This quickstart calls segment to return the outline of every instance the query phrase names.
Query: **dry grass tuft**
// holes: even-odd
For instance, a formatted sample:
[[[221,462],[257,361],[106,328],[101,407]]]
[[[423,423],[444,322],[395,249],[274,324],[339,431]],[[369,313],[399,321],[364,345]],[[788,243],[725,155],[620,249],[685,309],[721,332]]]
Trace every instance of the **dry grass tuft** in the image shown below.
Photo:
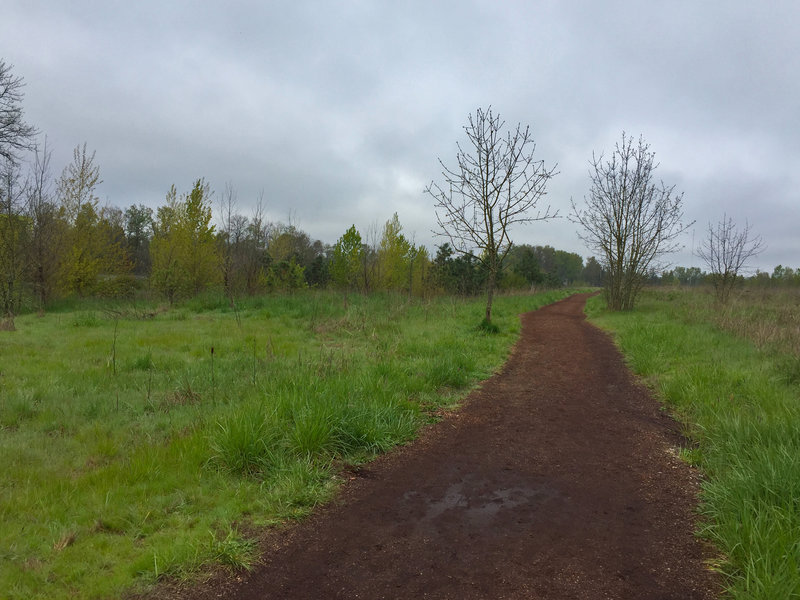
[[[56,552],[61,552],[66,548],[72,545],[76,540],[77,535],[75,532],[71,532],[62,537],[58,541],[54,543],[53,548]]]

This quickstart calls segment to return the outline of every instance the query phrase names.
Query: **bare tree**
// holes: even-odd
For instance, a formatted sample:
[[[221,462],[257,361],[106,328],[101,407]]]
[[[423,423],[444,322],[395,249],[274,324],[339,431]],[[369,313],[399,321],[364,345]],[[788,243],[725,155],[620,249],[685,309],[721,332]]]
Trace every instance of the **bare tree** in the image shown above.
[[[221,259],[220,264],[222,272],[224,290],[232,306],[234,305],[233,290],[234,252],[239,239],[242,228],[240,215],[236,212],[237,204],[237,193],[232,183],[226,181],[224,190],[220,199],[219,212],[220,227],[217,235],[220,247]]]
[[[579,235],[589,247],[599,255],[605,272],[605,296],[611,310],[631,310],[650,270],[667,266],[660,263],[662,258],[680,247],[676,240],[692,223],[683,225],[683,194],[675,194],[674,186],[668,187],[662,182],[654,183],[654,171],[659,165],[653,161],[655,155],[640,136],[637,144],[623,132],[621,143],[617,143],[609,161],[593,153],[590,170],[591,189],[584,208],[580,209],[572,202],[571,220],[583,228]]]
[[[19,159],[19,152],[26,150],[31,150],[35,147],[34,138],[36,131],[34,127],[24,122],[21,104],[24,95],[22,91],[24,84],[22,77],[15,77],[11,71],[12,67],[0,58],[0,159],[16,164]]]
[[[448,238],[453,248],[464,255],[472,254],[475,249],[481,250],[476,255],[487,271],[487,300],[485,318],[487,324],[491,322],[492,303],[498,276],[504,260],[512,246],[510,232],[513,225],[554,218],[558,212],[551,213],[549,205],[544,211],[532,212],[545,194],[547,182],[556,174],[555,167],[548,169],[541,160],[534,160],[535,144],[529,129],[518,124],[515,129],[504,132],[505,122],[489,108],[485,111],[479,108],[464,129],[471,147],[466,151],[458,144],[457,167],[451,170],[441,161],[443,185],[433,182],[424,190],[434,198],[440,235]]]
[[[62,255],[66,232],[66,224],[59,216],[59,211],[53,195],[50,165],[51,154],[45,137],[43,148],[35,150],[33,166],[29,179],[26,212],[31,228],[31,236],[29,248],[29,261],[30,275],[35,295],[39,303],[40,309],[44,309],[54,292]]]
[[[708,236],[697,250],[698,256],[703,260],[710,270],[717,301],[726,304],[736,283],[738,276],[746,267],[747,262],[762,252],[765,247],[761,236],[753,236],[747,223],[742,230],[737,230],[734,221],[725,214],[722,219],[715,227],[709,223],[707,232]]]
[[[22,282],[25,266],[24,255],[29,229],[22,211],[22,206],[25,190],[20,183],[20,167],[13,159],[4,158],[0,164],[0,314],[11,319],[20,307],[22,299]]]

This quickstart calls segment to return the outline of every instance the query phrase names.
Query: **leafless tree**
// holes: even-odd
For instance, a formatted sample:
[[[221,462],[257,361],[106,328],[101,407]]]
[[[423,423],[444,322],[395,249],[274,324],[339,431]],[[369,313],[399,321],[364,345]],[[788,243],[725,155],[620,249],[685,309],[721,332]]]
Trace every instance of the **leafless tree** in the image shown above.
[[[20,151],[31,150],[35,147],[34,138],[36,134],[36,128],[24,122],[21,104],[24,95],[22,90],[24,86],[23,78],[12,75],[12,67],[0,58],[0,158],[4,162],[18,163]]]
[[[218,237],[221,253],[221,265],[224,291],[229,298],[230,304],[234,305],[233,292],[234,248],[236,247],[241,229],[241,217],[236,213],[237,203],[237,192],[231,182],[226,182],[225,187],[220,199],[219,212],[219,228]]]
[[[583,228],[579,235],[589,247],[599,255],[606,274],[605,283],[606,299],[610,310],[631,310],[650,270],[665,267],[661,262],[661,258],[681,247],[676,238],[693,224],[683,224],[683,193],[676,194],[674,187],[654,182],[654,172],[659,165],[653,161],[655,155],[641,137],[637,143],[623,132],[621,143],[617,143],[610,159],[604,161],[604,155],[593,154],[590,169],[591,188],[584,207],[579,209],[573,200],[570,219]]]
[[[510,234],[512,226],[557,217],[557,211],[552,213],[549,206],[543,211],[532,212],[546,192],[546,184],[556,174],[555,167],[547,168],[543,161],[534,159],[535,144],[530,129],[519,124],[513,130],[505,131],[505,122],[489,108],[485,110],[479,108],[464,128],[470,146],[466,151],[457,143],[457,166],[452,170],[441,161],[443,184],[431,182],[424,191],[434,198],[439,229],[438,234],[448,238],[453,248],[463,254],[475,253],[487,271],[487,299],[485,319],[490,324],[493,298],[499,272],[512,244]]]
[[[709,223],[707,232],[708,236],[697,250],[697,255],[703,260],[710,270],[717,300],[721,303],[727,302],[739,276],[746,268],[747,262],[764,250],[765,246],[761,236],[754,236],[747,222],[742,230],[737,229],[733,219],[724,215],[722,220],[715,226]]]
[[[0,316],[12,319],[19,308],[22,298],[22,282],[25,266],[24,255],[29,229],[22,211],[22,207],[25,191],[20,182],[20,167],[13,159],[2,158],[0,162]]]
[[[261,277],[269,265],[269,256],[267,251],[268,241],[272,234],[273,225],[265,216],[264,194],[262,190],[259,195],[251,216],[245,227],[245,242],[242,254],[242,264],[241,268],[244,279],[244,285],[247,293],[253,294],[259,290]]]
[[[61,245],[64,237],[65,223],[58,217],[58,208],[52,192],[52,177],[50,168],[51,152],[45,137],[43,148],[35,150],[33,163],[27,187],[26,215],[30,223],[31,235],[28,260],[30,272],[29,277],[33,285],[34,293],[39,302],[40,310],[44,308],[54,292],[61,253]]]

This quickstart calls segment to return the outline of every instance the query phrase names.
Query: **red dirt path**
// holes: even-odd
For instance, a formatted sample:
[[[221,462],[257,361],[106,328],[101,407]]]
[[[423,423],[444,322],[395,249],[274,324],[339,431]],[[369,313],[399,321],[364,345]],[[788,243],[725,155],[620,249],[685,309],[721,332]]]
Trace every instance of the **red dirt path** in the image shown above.
[[[461,409],[425,431],[419,440],[371,463],[346,487],[337,500],[301,524],[273,534],[262,565],[245,577],[190,590],[186,597],[248,599],[377,598],[492,598],[688,600],[717,598],[719,583],[704,564],[709,552],[693,535],[698,476],[674,456],[681,439],[676,424],[663,413],[648,391],[634,380],[608,336],[585,321],[582,311],[586,296],[581,294],[524,316],[522,335],[506,367],[469,396]]]

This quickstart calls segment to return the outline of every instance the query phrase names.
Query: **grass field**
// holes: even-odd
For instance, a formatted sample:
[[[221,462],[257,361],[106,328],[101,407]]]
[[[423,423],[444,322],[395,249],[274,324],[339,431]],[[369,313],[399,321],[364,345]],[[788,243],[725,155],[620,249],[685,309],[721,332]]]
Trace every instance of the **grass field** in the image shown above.
[[[703,522],[701,534],[713,542],[722,554],[713,566],[724,574],[731,598],[779,599],[800,597],[800,340],[800,307],[797,294],[759,292],[740,295],[729,307],[716,307],[710,294],[702,291],[663,290],[646,292],[635,312],[611,314],[603,310],[600,298],[591,299],[587,311],[594,322],[612,331],[632,368],[648,380],[683,424],[691,445],[685,451],[686,459],[698,465],[705,475],[701,510]]]
[[[164,577],[193,577],[213,564],[246,569],[254,559],[255,545],[246,535],[250,529],[300,517],[336,491],[338,467],[359,462],[411,438],[437,409],[453,405],[473,384],[501,366],[520,329],[517,315],[569,295],[562,291],[535,295],[498,297],[494,314],[500,335],[477,332],[483,301],[446,298],[424,301],[389,295],[364,296],[311,293],[246,299],[233,310],[225,299],[210,295],[173,308],[144,305],[75,304],[46,314],[17,317],[15,331],[0,331],[0,593],[6,599],[106,598],[150,585]]]

